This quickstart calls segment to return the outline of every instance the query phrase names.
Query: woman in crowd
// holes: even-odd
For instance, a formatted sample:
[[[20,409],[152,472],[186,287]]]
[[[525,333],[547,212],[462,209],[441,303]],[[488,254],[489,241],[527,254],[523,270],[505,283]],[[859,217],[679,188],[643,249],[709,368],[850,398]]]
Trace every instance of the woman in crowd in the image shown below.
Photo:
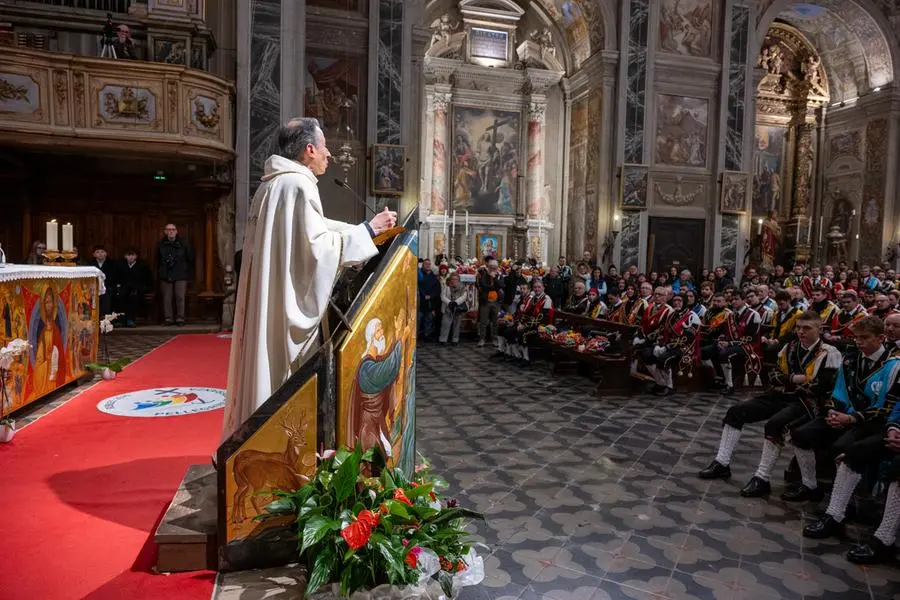
[[[590,282],[589,289],[596,289],[601,297],[607,295],[607,284],[601,267],[598,266],[593,269]]]

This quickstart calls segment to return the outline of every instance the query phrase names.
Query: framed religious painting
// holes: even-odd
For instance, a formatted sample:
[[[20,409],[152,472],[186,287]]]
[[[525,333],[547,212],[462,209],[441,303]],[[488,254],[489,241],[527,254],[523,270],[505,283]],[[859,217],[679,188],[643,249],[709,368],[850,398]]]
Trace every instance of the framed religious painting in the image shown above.
[[[406,147],[401,145],[375,144],[372,149],[372,194],[379,196],[401,196],[405,190]]]
[[[476,247],[479,258],[492,257],[499,260],[501,257],[501,235],[494,233],[484,233],[476,235]]]
[[[620,180],[619,207],[624,210],[643,210],[647,208],[647,196],[649,173],[649,169],[648,165],[626,164],[621,167]]]
[[[452,205],[455,210],[478,214],[499,215],[513,215],[515,211],[520,161],[523,152],[520,112],[487,108],[453,105],[453,129],[451,149],[452,177]]]
[[[749,173],[745,172],[731,171],[723,171],[722,176],[720,204],[720,212],[723,214],[743,214],[748,211],[749,193],[749,184],[750,178]]]

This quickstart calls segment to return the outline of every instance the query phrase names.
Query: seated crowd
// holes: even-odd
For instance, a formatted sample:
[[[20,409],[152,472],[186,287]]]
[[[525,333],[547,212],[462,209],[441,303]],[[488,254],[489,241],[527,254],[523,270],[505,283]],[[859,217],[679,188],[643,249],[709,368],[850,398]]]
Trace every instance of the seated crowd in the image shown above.
[[[894,270],[884,266],[852,272],[843,264],[837,270],[795,264],[788,275],[781,266],[764,275],[749,266],[737,285],[720,266],[697,284],[687,270],[643,276],[632,266],[622,278],[611,265],[606,274],[586,257],[573,273],[563,257],[547,272],[532,263],[523,265],[489,258],[477,266],[441,264],[437,276],[425,260],[420,278],[420,309],[432,318],[442,306],[440,342],[458,341],[460,316],[475,309],[460,276],[470,275],[477,295],[477,326],[480,346],[494,342],[498,356],[528,363],[539,344],[566,344],[582,352],[605,352],[610,323],[631,327],[631,374],[643,377],[658,396],[674,395],[676,375],[707,369],[714,387],[726,395],[735,392],[734,371],[744,372],[744,386],[755,386],[755,395],[730,407],[724,417],[720,444],[714,460],[697,475],[704,479],[730,479],[730,462],[746,424],[764,423],[761,456],[755,473],[739,493],[745,497],[767,497],[771,492],[771,476],[784,447],[792,455],[789,482],[781,497],[786,502],[820,502],[825,496],[820,480],[834,479],[826,514],[804,525],[803,536],[816,539],[841,536],[853,494],[862,481],[870,492],[879,479],[889,483],[882,520],[871,539],[852,548],[846,556],[852,563],[872,564],[890,561],[900,519],[900,293]],[[567,331],[557,321],[569,323]]]

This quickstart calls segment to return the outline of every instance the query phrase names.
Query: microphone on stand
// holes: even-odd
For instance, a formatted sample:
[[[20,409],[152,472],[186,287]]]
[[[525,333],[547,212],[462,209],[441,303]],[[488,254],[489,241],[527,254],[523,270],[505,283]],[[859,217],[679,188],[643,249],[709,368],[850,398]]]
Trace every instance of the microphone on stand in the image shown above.
[[[375,213],[374,209],[370,206],[356,193],[354,189],[345,182],[339,178],[334,178],[333,181],[337,186],[342,188],[350,192],[356,200],[374,215]],[[366,216],[367,212],[363,214]]]

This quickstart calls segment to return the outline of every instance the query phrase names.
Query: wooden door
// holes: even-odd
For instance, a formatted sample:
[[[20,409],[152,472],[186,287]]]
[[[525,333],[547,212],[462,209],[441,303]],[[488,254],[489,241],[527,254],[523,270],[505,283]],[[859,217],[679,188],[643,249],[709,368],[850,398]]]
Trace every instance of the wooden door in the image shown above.
[[[647,272],[666,270],[674,264],[680,269],[685,268],[690,269],[694,277],[698,277],[704,263],[705,243],[705,221],[700,219],[693,219],[658,217],[649,217],[648,262]]]

